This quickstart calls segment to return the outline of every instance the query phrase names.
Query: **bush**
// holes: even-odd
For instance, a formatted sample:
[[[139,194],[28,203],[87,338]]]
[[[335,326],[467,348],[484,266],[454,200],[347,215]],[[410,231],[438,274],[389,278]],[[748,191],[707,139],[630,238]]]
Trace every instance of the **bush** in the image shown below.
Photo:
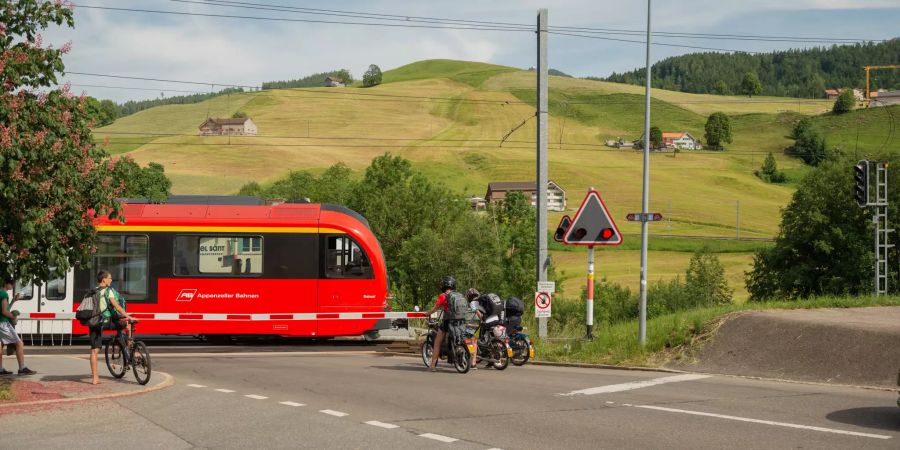
[[[837,114],[841,114],[849,112],[853,110],[856,104],[856,100],[853,91],[849,89],[846,89],[839,95],[835,102],[833,106],[833,112]]]

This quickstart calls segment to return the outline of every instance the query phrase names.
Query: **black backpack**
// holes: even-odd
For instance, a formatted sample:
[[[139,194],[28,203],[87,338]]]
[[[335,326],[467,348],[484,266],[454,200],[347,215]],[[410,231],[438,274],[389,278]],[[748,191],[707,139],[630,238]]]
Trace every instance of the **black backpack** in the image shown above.
[[[524,302],[520,299],[516,297],[510,297],[506,302],[506,306],[505,306],[507,317],[521,317],[524,313],[525,307]]]
[[[445,298],[447,303],[446,320],[465,320],[468,309],[468,305],[464,296],[460,293],[456,291],[452,291],[445,294]]]
[[[94,327],[99,326],[102,322],[102,315],[100,309],[100,302],[99,293],[96,289],[92,289],[85,295],[75,313],[75,317],[83,326]]]
[[[503,303],[501,299],[496,294],[492,293],[486,293],[479,298],[479,302],[486,312],[486,316],[490,316],[495,315],[499,316],[503,309]]]

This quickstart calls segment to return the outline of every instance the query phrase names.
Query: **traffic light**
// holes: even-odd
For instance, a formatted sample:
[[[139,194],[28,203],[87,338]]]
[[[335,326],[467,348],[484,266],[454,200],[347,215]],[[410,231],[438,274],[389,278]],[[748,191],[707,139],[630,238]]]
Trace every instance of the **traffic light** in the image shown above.
[[[860,207],[864,207],[868,205],[869,201],[869,160],[860,160],[856,165],[854,169],[855,183],[855,197],[857,202]]]

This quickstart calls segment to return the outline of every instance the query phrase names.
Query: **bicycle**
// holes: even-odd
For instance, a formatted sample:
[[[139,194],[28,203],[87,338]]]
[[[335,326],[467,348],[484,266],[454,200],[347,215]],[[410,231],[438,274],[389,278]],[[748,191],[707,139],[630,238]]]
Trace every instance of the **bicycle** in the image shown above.
[[[104,350],[107,367],[112,375],[118,379],[122,378],[130,365],[134,375],[139,384],[145,385],[149,382],[151,375],[151,363],[149,351],[143,341],[134,341],[134,324],[139,323],[136,319],[128,320],[131,338],[127,340],[122,329],[117,330],[116,335],[112,340],[106,342]]]

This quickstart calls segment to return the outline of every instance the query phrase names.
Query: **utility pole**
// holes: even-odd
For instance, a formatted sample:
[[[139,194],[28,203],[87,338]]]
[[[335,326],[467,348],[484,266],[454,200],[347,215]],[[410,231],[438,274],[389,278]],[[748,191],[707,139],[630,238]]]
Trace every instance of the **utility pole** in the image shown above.
[[[536,270],[536,278],[538,282],[547,281],[548,264],[547,221],[547,208],[548,162],[547,158],[548,142],[548,72],[547,49],[547,21],[548,13],[547,9],[539,9],[537,17],[537,60],[536,73],[537,77],[536,94],[536,138],[537,145],[536,170],[537,175],[536,186],[536,243],[537,247]],[[539,337],[547,338],[547,318],[541,317],[539,321]]]
[[[647,260],[648,238],[648,222],[646,218],[649,214],[649,189],[650,131],[650,113],[651,99],[650,95],[651,83],[650,49],[651,43],[651,0],[647,0],[646,65],[645,106],[643,173],[642,213],[643,217],[641,224],[641,254],[640,258],[641,268],[640,276],[639,323],[639,342],[642,347],[646,342],[647,289]]]

